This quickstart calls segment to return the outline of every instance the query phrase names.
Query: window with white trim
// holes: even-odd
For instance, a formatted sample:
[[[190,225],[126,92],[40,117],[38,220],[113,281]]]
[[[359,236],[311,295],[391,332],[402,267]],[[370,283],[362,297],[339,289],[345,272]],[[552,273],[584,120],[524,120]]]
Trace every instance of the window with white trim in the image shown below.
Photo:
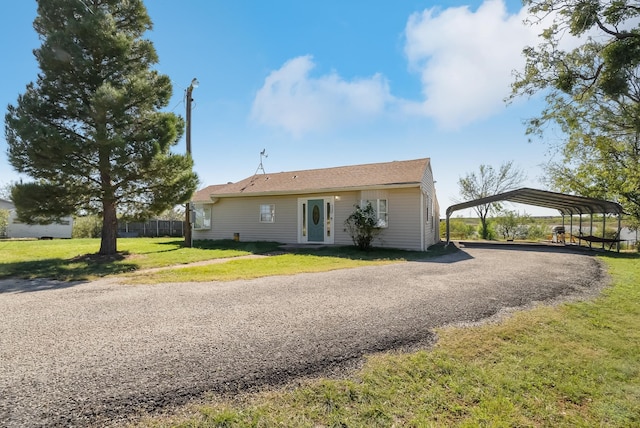
[[[380,228],[384,228],[388,227],[388,203],[387,199],[377,199],[373,200],[368,200],[362,201],[361,207],[366,207],[370,203],[375,212],[377,222],[376,226]]]
[[[193,229],[197,230],[206,230],[211,229],[211,207],[206,205],[193,205],[194,219]]]
[[[263,223],[274,223],[275,221],[275,204],[261,204],[260,207],[260,222]]]

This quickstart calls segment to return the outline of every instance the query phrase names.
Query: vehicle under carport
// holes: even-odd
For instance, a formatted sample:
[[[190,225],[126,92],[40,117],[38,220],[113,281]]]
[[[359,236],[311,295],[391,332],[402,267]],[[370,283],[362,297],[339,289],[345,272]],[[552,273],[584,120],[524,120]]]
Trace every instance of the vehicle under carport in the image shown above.
[[[536,206],[558,210],[562,217],[562,228],[565,228],[565,216],[569,216],[570,231],[573,230],[573,217],[579,215],[579,227],[580,233],[577,237],[579,246],[582,240],[589,242],[589,247],[593,243],[601,243],[604,250],[605,244],[616,245],[616,250],[620,252],[620,243],[621,217],[624,212],[622,206],[616,202],[548,191],[530,188],[522,188],[453,205],[446,209],[446,243],[450,244],[450,218],[453,213],[460,210],[502,201]],[[617,226],[618,230],[615,238],[605,238],[605,232],[607,215],[617,215]],[[603,219],[602,236],[593,236],[593,214],[602,214]],[[589,235],[582,234],[582,215],[590,215]]]

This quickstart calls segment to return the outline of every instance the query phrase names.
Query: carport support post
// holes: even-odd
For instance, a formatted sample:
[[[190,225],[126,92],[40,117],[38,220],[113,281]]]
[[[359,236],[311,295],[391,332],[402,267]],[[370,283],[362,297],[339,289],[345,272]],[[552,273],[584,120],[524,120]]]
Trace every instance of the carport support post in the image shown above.
[[[450,215],[447,215],[446,218],[446,240],[448,246],[450,242]]]
[[[593,212],[591,212],[590,215],[590,230],[589,235],[593,236]],[[591,249],[591,241],[589,241],[589,246]]]
[[[582,212],[580,212],[579,215],[579,232],[578,241],[578,245],[581,246],[581,242],[582,230],[581,231],[582,223]]]
[[[605,238],[606,220],[606,215],[607,214],[603,213],[603,224],[602,239],[603,237],[602,247],[603,251],[605,248],[605,244],[604,240]]]
[[[621,232],[621,213],[618,213],[618,235],[617,250],[618,254],[620,252],[621,242],[620,244]],[[637,229],[636,231],[636,237],[637,235]],[[636,243],[637,245],[637,241],[636,239]]]
[[[573,212],[571,213],[570,222],[570,243],[572,243],[573,239]]]

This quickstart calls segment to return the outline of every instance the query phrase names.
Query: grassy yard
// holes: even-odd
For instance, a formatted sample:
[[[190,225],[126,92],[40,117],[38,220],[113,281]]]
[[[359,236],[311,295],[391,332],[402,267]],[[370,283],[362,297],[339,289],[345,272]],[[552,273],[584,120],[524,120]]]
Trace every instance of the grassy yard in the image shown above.
[[[98,239],[8,241],[0,241],[0,277],[41,278],[52,278],[62,280],[81,280],[157,267],[176,265],[212,259],[234,257],[251,254],[259,254],[275,250],[279,244],[271,242],[251,243],[243,243],[231,241],[196,241],[193,248],[183,248],[183,239],[169,238],[122,238],[117,241],[120,254],[112,258],[106,259],[96,256],[100,243]]]
[[[252,278],[270,275],[323,271],[396,261],[412,260],[439,255],[448,250],[439,248],[429,253],[379,249],[363,252],[351,247],[329,247],[313,250],[300,249],[285,255],[249,260],[236,260],[222,264],[169,270],[136,276],[135,272],[147,269],[185,264],[207,260],[272,253],[279,249],[280,244],[273,242],[236,242],[231,240],[215,241],[195,241],[193,248],[183,248],[183,240],[174,238],[122,238],[117,241],[120,254],[110,259],[95,256],[100,243],[98,239],[46,240],[32,240],[26,241],[12,240],[0,241],[0,277],[39,278],[49,278],[68,281],[90,279],[110,275],[127,274],[129,282],[158,282],[228,280],[243,278]]]
[[[251,395],[237,401],[211,400],[210,404],[196,408],[189,417],[162,418],[143,421],[142,427],[274,427],[278,426],[315,427],[475,427],[480,426],[503,427],[521,426],[578,427],[608,426],[625,427],[640,426],[640,255],[601,255],[612,275],[613,283],[598,300],[519,312],[500,323],[468,328],[443,328],[438,331],[439,340],[434,349],[408,354],[383,354],[369,357],[363,369],[347,380],[315,380],[297,388]]]

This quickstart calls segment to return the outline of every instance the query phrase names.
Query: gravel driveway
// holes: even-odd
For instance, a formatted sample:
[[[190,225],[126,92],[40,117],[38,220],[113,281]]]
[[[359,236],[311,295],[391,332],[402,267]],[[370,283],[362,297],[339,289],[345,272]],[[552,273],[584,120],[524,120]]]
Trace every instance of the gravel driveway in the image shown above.
[[[111,425],[142,413],[182,404],[207,392],[232,392],[285,382],[300,376],[333,369],[355,361],[365,353],[433,342],[432,328],[453,323],[480,321],[506,308],[571,296],[594,295],[607,280],[598,261],[589,255],[549,249],[512,246],[492,248],[472,247],[429,261],[360,268],[323,273],[273,277],[246,281],[129,286],[115,283],[113,279],[74,285],[0,281],[0,427],[36,426]]]

